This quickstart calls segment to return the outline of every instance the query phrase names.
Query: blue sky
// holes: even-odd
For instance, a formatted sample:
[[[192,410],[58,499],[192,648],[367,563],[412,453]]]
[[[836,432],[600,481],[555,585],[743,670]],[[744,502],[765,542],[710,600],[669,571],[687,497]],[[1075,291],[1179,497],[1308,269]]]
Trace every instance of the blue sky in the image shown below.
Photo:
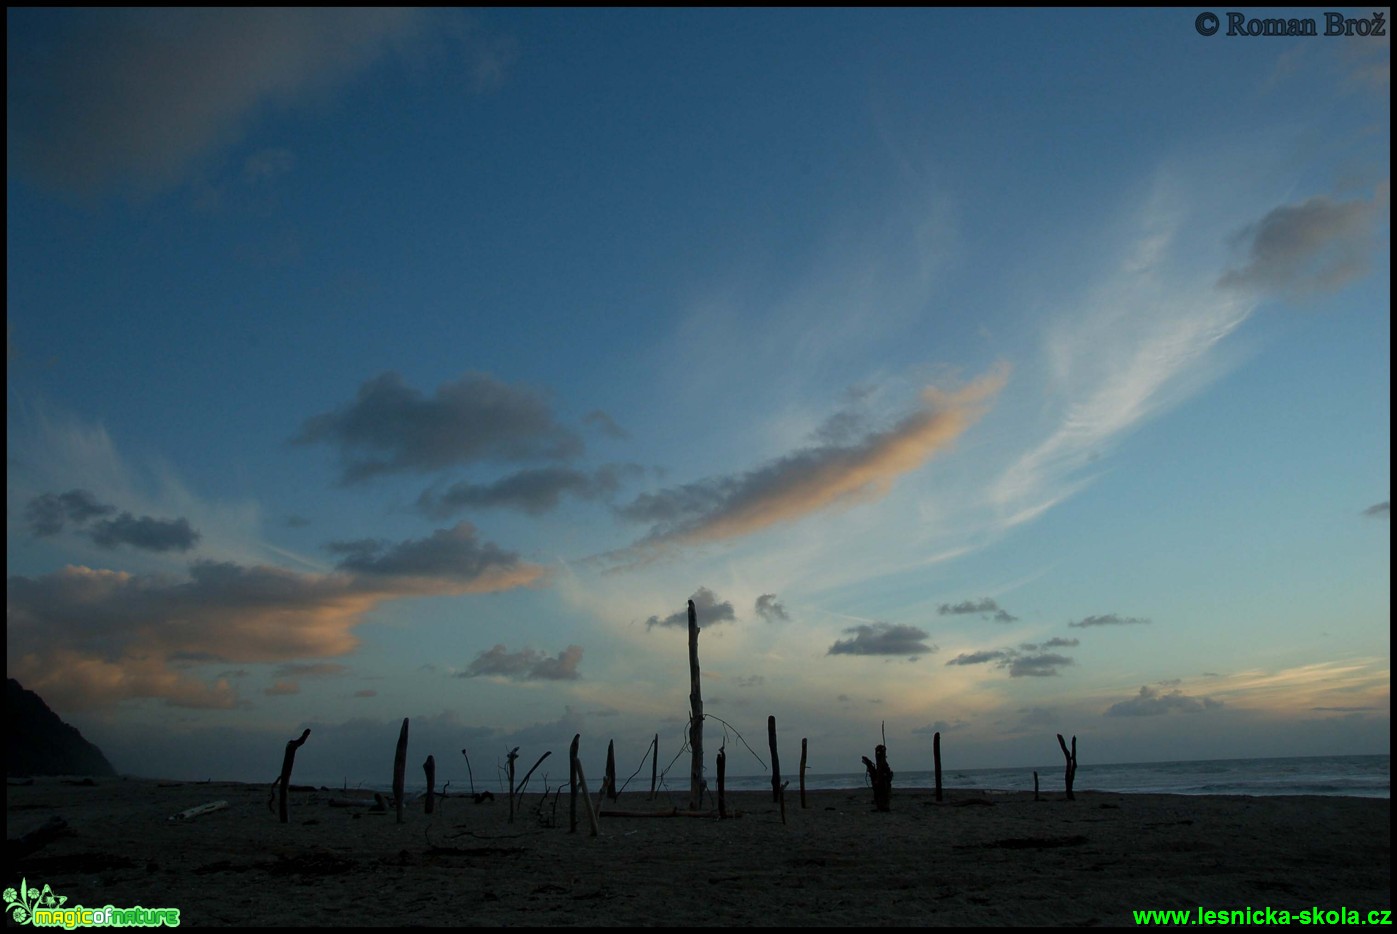
[[[414,754],[449,762],[465,746],[479,772],[517,745],[527,761],[579,734],[594,758],[614,739],[625,772],[658,732],[662,767],[680,753],[689,705],[684,603],[696,599],[710,751],[727,728],[731,772],[761,773],[765,717],[776,715],[786,763],[807,736],[814,770],[856,772],[885,729],[894,769],[929,768],[934,731],[955,767],[1034,765],[1059,760],[1054,733],[1078,735],[1084,762],[1387,752],[1390,726],[1390,81],[1387,37],[1202,37],[1190,11],[7,11],[7,670],[100,744],[122,772],[269,780],[287,740],[313,729],[297,761],[307,780],[385,781],[399,722],[411,718]]]

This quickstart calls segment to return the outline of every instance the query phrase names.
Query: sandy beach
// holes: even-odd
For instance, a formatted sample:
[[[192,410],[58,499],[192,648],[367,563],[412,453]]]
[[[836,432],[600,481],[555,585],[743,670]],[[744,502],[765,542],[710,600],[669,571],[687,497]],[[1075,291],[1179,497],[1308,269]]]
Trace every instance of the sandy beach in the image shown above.
[[[603,816],[595,838],[584,820],[569,834],[567,795],[540,808],[541,795],[527,794],[511,825],[506,799],[477,804],[468,796],[447,798],[428,817],[420,800],[411,802],[402,825],[393,814],[331,804],[346,796],[338,789],[294,790],[289,824],[279,823],[266,786],[114,779],[88,784],[44,777],[7,790],[8,888],[48,886],[68,907],[177,907],[183,925],[663,926],[1072,925],[1132,924],[1132,909],[1386,909],[1391,907],[1390,800],[1329,797],[1213,797],[1079,792],[1076,799],[950,790],[939,805],[930,791],[894,789],[891,812],[877,813],[868,790],[810,792],[804,810],[792,788],[784,814],[765,791],[727,795],[738,818]],[[648,813],[686,805],[682,795],[628,793],[605,808]],[[13,841],[57,816],[67,822],[66,831],[31,854],[16,858]],[[219,800],[228,806],[182,821],[171,816]]]

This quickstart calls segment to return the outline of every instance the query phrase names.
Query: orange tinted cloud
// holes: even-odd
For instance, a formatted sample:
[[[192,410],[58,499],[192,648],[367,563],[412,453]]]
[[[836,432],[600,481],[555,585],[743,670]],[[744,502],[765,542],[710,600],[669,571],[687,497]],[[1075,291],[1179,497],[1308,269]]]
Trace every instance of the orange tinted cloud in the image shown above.
[[[519,561],[516,555],[474,540],[473,531],[464,524],[427,539],[403,543],[374,556],[370,567],[315,574],[221,562],[196,562],[185,580],[71,566],[41,577],[13,576],[7,581],[7,639],[10,673],[64,709],[91,708],[134,697],[157,697],[175,706],[228,707],[238,702],[236,694],[226,680],[212,686],[179,671],[188,665],[208,662],[267,663],[345,656],[360,644],[353,632],[365,613],[384,602],[399,597],[495,592],[533,584],[543,576],[544,568]]]
[[[987,411],[990,402],[1007,381],[1007,368],[1002,366],[955,392],[945,392],[929,386],[922,392],[918,408],[885,431],[872,433],[855,443],[814,447],[798,451],[737,477],[716,478],[644,495],[619,512],[626,517],[657,522],[641,545],[690,544],[738,537],[833,507],[883,497],[899,477],[917,469],[949,446]]]

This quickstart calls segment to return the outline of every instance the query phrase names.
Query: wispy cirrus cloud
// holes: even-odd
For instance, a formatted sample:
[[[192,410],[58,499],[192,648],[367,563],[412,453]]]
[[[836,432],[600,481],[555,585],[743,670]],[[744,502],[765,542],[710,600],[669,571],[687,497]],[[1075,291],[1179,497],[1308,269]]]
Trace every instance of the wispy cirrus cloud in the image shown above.
[[[1160,180],[1101,280],[1086,288],[1074,302],[1046,323],[1044,347],[1043,427],[1029,433],[1030,442],[988,486],[987,497],[1005,527],[1032,520],[1091,484],[1096,459],[1127,434],[1196,391],[1212,373],[1213,350],[1252,314],[1260,300],[1249,291],[1217,289],[1183,257],[1200,232],[1196,224],[1186,227],[1178,196],[1167,181]]]

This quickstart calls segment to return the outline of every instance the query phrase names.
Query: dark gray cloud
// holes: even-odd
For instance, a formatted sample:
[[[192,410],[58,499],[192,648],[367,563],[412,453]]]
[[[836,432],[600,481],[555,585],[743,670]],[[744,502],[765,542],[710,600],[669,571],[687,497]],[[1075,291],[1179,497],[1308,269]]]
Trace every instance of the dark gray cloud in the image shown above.
[[[736,620],[733,604],[729,601],[721,601],[710,589],[700,586],[690,599],[694,602],[697,624],[701,627],[722,622]],[[685,608],[663,618],[652,616],[646,620],[647,630],[656,626],[688,628],[687,604]]]
[[[1075,663],[1071,658],[1059,654],[1038,652],[1039,645],[1025,644],[1018,649],[998,649],[964,653],[948,661],[947,665],[965,666],[991,663],[995,668],[1008,671],[1010,677],[1044,677],[1057,675],[1061,668]],[[1077,640],[1062,640],[1074,644]]]
[[[1317,706],[1310,709],[1320,712],[1356,713],[1376,711],[1382,708],[1366,706],[1355,706],[1351,707],[1341,706]]]
[[[1083,628],[1101,626],[1149,624],[1150,620],[1145,618],[1121,617],[1116,613],[1097,616],[1090,616],[1079,621],[1068,623],[1069,627]]]
[[[572,644],[552,658],[529,647],[514,653],[508,652],[504,644],[496,644],[491,649],[481,652],[465,671],[458,673],[457,677],[501,676],[519,680],[577,680],[580,676],[577,669],[583,654],[583,648]]]
[[[1368,271],[1370,256],[1377,243],[1376,222],[1379,215],[1377,203],[1367,200],[1336,201],[1319,195],[1301,203],[1279,206],[1237,235],[1237,243],[1247,250],[1248,260],[1241,268],[1230,270],[1219,279],[1220,287],[1255,289],[1268,292],[1295,295],[1336,290]]]
[[[1041,644],[1033,643],[1024,643],[1020,644],[1019,649],[1026,652],[1033,652],[1048,648],[1067,647],[1076,647],[1080,644],[1080,640],[1074,638],[1070,639],[1059,637],[1055,637]]]
[[[105,548],[115,548],[122,545],[155,552],[178,551],[187,551],[194,547],[201,536],[186,519],[163,520],[145,516],[137,518],[124,511],[120,516],[95,523],[88,532],[94,543]]]
[[[1113,704],[1106,712],[1105,716],[1158,716],[1173,711],[1192,713],[1223,706],[1222,702],[1208,697],[1193,697],[1185,694],[1179,689],[1163,693],[1146,685],[1141,687],[1139,694],[1131,699]]]
[[[854,634],[854,639],[838,640],[828,649],[827,654],[876,655],[918,657],[938,651],[938,647],[925,643],[928,635],[925,631],[910,625],[879,622],[871,624],[863,624],[845,629],[844,632]]]
[[[782,622],[789,621],[790,617],[783,604],[778,601],[775,593],[761,595],[756,599],[754,609],[757,615],[768,622]]]
[[[807,447],[741,474],[707,479],[642,495],[615,511],[624,519],[651,524],[650,534],[635,547],[646,548],[729,539],[752,533],[781,522],[793,521],[827,508],[885,495],[899,476],[921,467],[928,459],[949,446],[982,415],[1007,378],[1006,370],[998,369],[955,393],[946,393],[927,387],[916,410],[885,430],[870,433],[855,442]]]
[[[587,413],[583,418],[583,423],[595,428],[605,436],[616,439],[624,439],[629,437],[628,433],[617,424],[607,413],[598,409]]]
[[[338,565],[340,569],[367,577],[452,581],[463,583],[514,578],[527,567],[516,553],[504,550],[492,543],[479,541],[473,525],[463,521],[448,529],[438,529],[427,538],[403,541],[395,544],[370,539],[330,543],[326,548],[343,556]],[[536,577],[539,569],[534,567],[529,579]]]
[[[509,386],[486,374],[470,373],[440,387],[430,399],[404,383],[399,375],[389,371],[362,384],[354,401],[335,411],[308,418],[293,441],[300,444],[325,443],[338,448],[344,483],[360,482],[382,474],[435,471],[448,467],[486,461],[563,460],[582,453],[583,443],[574,433],[558,424],[543,396],[531,390]]]
[[[1009,665],[1009,672],[1011,677],[1037,677],[1054,676],[1058,674],[1061,667],[1074,664],[1071,658],[1053,653],[1044,653],[1031,655],[1020,655],[1012,659]]]
[[[733,684],[737,687],[743,689],[759,687],[763,685],[766,679],[761,675],[752,675],[748,676],[739,676],[733,680]]]
[[[606,465],[591,473],[565,467],[527,468],[489,484],[458,482],[439,494],[427,490],[418,498],[417,508],[431,518],[442,519],[471,508],[512,508],[535,516],[555,509],[564,493],[583,500],[594,500],[608,497],[618,489],[624,477],[641,473],[643,469],[635,465]]]
[[[76,489],[60,494],[45,493],[33,498],[25,507],[25,519],[33,536],[47,536],[57,534],[63,530],[65,523],[70,522],[81,525],[94,518],[115,513],[116,507],[101,503],[88,491]]]
[[[144,195],[181,184],[224,149],[237,143],[258,113],[268,107],[287,108],[334,91],[387,55],[420,59],[428,46],[453,31],[432,26],[443,14],[404,8],[247,8],[117,9],[54,12],[36,10],[9,18],[10,153],[20,171],[50,187],[85,195],[117,187]],[[466,69],[478,69],[492,58],[487,46],[470,33],[452,52]]]
[[[1012,615],[998,605],[996,601],[990,598],[983,598],[978,601],[965,601],[955,604],[942,603],[938,608],[939,615],[978,615],[986,619],[991,619],[996,622],[1009,623],[1018,621],[1018,617]]]
[[[932,735],[936,733],[955,732],[967,729],[970,725],[968,721],[960,720],[953,722],[938,720],[931,724],[916,728],[911,731],[914,735]]]
[[[1006,650],[985,650],[971,653],[963,653],[946,662],[947,666],[955,665],[960,666],[983,664],[991,662],[999,662],[1011,658],[1011,653]]]
[[[1379,518],[1390,518],[1390,501],[1384,501],[1375,504],[1365,509],[1363,514],[1368,517]]]
[[[293,681],[277,681],[271,686],[263,690],[263,694],[270,696],[285,696],[296,695],[300,693],[300,689],[299,684]]]
[[[378,692],[372,689],[362,689],[355,692],[352,696],[355,698],[371,698],[376,697]]]

